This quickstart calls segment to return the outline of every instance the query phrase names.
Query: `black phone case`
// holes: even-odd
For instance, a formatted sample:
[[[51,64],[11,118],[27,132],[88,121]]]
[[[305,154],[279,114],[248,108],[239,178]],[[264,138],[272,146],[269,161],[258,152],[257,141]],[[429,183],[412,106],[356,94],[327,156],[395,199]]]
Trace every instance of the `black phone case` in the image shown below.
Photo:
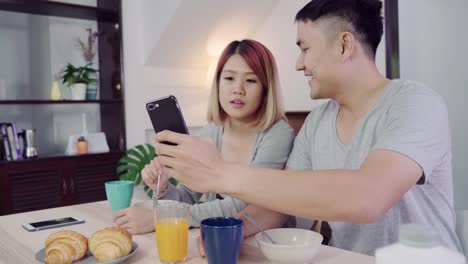
[[[188,131],[177,100],[176,97],[171,95],[171,96],[161,98],[147,103],[146,108],[150,117],[153,127],[156,133],[160,132],[164,130],[168,130],[179,133],[188,134]],[[169,142],[162,142],[164,143],[173,145],[175,145]]]

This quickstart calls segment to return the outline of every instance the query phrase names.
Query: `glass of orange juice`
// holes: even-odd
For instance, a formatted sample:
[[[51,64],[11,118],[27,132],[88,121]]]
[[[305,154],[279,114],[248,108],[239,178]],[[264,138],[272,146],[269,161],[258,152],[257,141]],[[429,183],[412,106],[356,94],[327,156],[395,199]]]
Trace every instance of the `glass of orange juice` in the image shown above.
[[[174,201],[159,201],[154,209],[155,219],[155,229],[158,253],[161,262],[165,264],[170,264],[181,263],[186,259],[188,250],[188,240],[189,218],[189,205],[185,203]]]

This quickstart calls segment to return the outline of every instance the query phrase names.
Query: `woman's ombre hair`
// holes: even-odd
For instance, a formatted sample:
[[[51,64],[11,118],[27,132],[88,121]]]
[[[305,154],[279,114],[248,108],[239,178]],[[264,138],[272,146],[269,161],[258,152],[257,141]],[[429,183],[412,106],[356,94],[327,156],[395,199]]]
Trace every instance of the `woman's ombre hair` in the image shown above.
[[[282,103],[280,92],[280,85],[278,76],[278,72],[275,60],[269,49],[259,42],[249,39],[245,39],[240,41],[234,41],[227,45],[220,57],[217,65],[211,91],[208,108],[207,117],[208,122],[212,122],[218,125],[222,125],[227,115],[220,105],[219,98],[219,86],[221,73],[225,64],[232,55],[239,54],[245,61],[257,76],[262,84],[263,92],[262,102],[257,112],[257,121],[256,125],[259,131],[264,131],[270,128],[276,122],[280,119],[287,121]]]

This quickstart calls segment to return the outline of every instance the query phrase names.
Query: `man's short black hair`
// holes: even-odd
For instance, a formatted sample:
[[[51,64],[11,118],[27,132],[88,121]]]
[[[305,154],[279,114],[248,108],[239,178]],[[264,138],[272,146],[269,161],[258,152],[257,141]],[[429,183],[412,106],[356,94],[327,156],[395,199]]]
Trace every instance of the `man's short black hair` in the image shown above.
[[[383,32],[382,1],[378,0],[312,0],[299,11],[295,18],[296,22],[300,21],[304,22],[311,21],[315,21],[324,18],[333,18],[337,19],[343,24],[347,25],[348,29],[344,28],[344,30],[353,30],[357,38],[367,51],[372,58],[375,58],[376,51],[381,39]]]

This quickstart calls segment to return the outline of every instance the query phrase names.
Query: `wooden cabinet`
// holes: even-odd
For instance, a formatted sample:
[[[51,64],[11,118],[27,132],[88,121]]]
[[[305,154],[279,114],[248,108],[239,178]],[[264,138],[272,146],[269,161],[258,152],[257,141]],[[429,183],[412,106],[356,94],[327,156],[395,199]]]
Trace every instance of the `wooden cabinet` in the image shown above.
[[[28,165],[17,163],[8,164],[6,172],[8,191],[7,196],[2,198],[8,201],[9,213],[16,213],[46,208],[57,207],[65,203],[66,181],[62,166],[58,166],[45,162],[33,162]]]
[[[117,179],[116,169],[121,153],[107,153],[105,154],[92,154],[75,157],[58,157],[44,158],[40,160],[28,160],[0,163],[0,182],[2,187],[0,194],[0,215],[30,211],[61,206],[98,201],[106,199],[104,184],[105,182]]]
[[[291,112],[286,112],[286,116],[288,119],[288,123],[292,126],[294,130],[296,135],[298,134],[305,120],[310,112],[306,111],[289,111]]]
[[[84,203],[97,201],[106,199],[104,183],[108,181],[117,179],[116,168],[119,159],[122,155],[121,154],[115,155],[103,156],[102,155],[91,159],[83,159],[78,162],[75,162],[76,167],[74,168],[73,175],[75,176],[70,178],[71,201],[73,203]]]

